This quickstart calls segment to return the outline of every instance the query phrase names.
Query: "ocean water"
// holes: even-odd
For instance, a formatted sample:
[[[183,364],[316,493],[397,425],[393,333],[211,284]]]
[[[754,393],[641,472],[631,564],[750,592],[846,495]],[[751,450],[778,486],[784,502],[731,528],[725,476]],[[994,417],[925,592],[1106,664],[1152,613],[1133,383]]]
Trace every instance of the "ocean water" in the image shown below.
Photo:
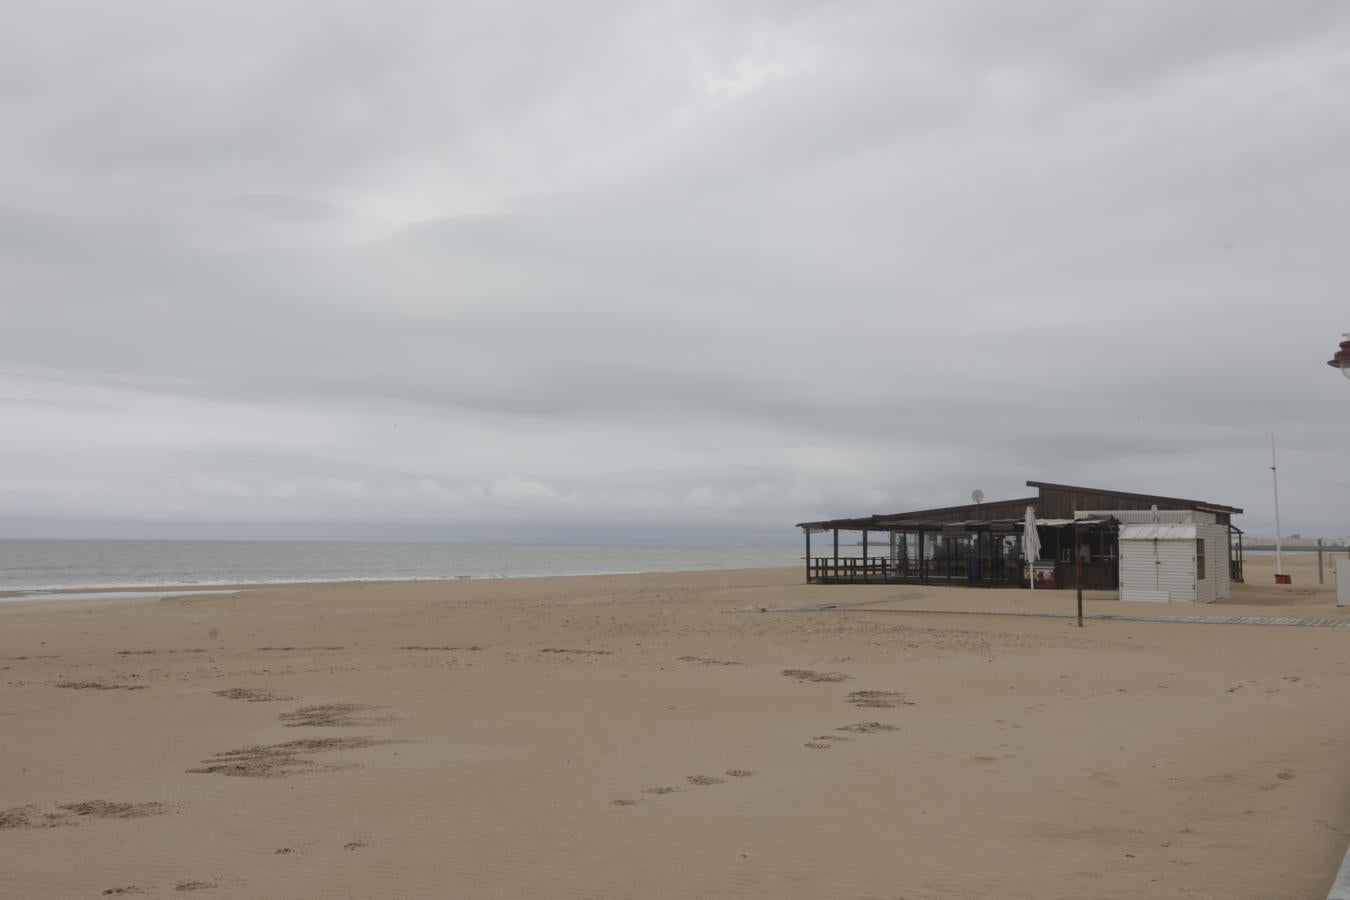
[[[801,549],[786,545],[601,545],[292,541],[18,540],[0,540],[0,591],[306,582],[427,580],[680,571],[791,566],[801,564]]]

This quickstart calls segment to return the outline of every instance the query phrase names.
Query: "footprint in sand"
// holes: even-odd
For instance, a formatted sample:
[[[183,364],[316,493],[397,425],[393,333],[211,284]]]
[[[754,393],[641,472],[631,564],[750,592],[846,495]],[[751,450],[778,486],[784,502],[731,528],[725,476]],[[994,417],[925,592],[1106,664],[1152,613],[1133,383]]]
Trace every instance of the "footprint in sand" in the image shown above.
[[[1297,778],[1294,772],[1287,770],[1282,770],[1276,773],[1275,778],[1278,779],[1276,782],[1262,786],[1260,790],[1273,790],[1283,786],[1283,783]]]
[[[723,779],[707,775],[693,775],[686,778],[689,783],[698,786],[707,786],[724,783]]]
[[[781,675],[792,678],[800,682],[827,683],[836,683],[849,680],[851,676],[836,672],[822,672],[806,669],[783,669]]]
[[[279,718],[288,727],[347,727],[373,725],[393,720],[390,716],[363,716],[357,714],[385,708],[363,704],[345,703],[336,703],[303,707],[293,711],[279,714]]]
[[[56,805],[56,811],[44,811],[35,806],[16,807],[0,811],[0,829],[25,829],[46,828],[77,824],[80,818],[97,819],[129,819],[163,815],[173,812],[173,806],[158,802],[135,803],[115,802],[101,799],[90,801]]]
[[[95,690],[99,691],[120,690],[139,690],[146,689],[146,685],[129,685],[115,684],[91,681],[66,681],[57,683],[55,686],[59,688],[79,690]]]
[[[670,794],[678,791],[678,789],[672,786],[658,786],[646,789],[642,793],[657,795]]]
[[[145,891],[137,886],[133,885],[104,889],[101,893],[105,896],[132,895],[145,893]]]
[[[753,771],[744,769],[730,769],[725,772],[726,776],[740,778],[750,777],[754,774]]]
[[[544,648],[537,651],[541,653],[558,654],[589,655],[613,655],[613,651],[585,649],[549,648]]]
[[[209,652],[204,649],[159,650],[150,649],[148,650],[129,650],[117,651],[118,655],[126,656],[143,655],[170,654],[195,654]]]
[[[329,751],[361,749],[402,742],[364,737],[330,737],[299,740],[264,746],[259,745],[222,752],[203,762],[202,766],[186,771],[195,774],[217,774],[236,777],[276,778],[309,772],[332,771],[357,767],[354,763],[322,764],[311,758],[315,754]]]
[[[871,734],[875,733],[896,731],[900,730],[898,726],[872,721],[874,722],[862,722],[838,727],[836,730],[862,734]]]
[[[900,705],[915,705],[912,701],[905,699],[903,693],[891,691],[863,690],[851,692],[847,696],[847,702],[861,708],[895,708]]]
[[[211,889],[218,887],[216,883],[197,880],[190,880],[177,883],[174,887],[174,890],[184,892]]]
[[[397,649],[409,651],[480,651],[484,648],[478,645],[458,646],[434,646],[409,645],[397,647]]]
[[[212,692],[215,695],[226,699],[243,700],[249,702],[275,702],[294,701],[295,697],[277,694],[268,689],[258,688],[231,688]]]
[[[21,829],[48,828],[71,824],[66,813],[56,813],[42,812],[37,807],[29,805],[9,808],[0,811],[0,830]]]
[[[59,808],[78,816],[102,819],[111,818],[122,819],[147,817],[167,814],[173,810],[168,804],[158,802],[130,803],[101,800],[59,805]]]
[[[624,807],[625,806],[631,806],[636,805],[637,800],[629,799],[617,799],[612,801],[612,805]]]

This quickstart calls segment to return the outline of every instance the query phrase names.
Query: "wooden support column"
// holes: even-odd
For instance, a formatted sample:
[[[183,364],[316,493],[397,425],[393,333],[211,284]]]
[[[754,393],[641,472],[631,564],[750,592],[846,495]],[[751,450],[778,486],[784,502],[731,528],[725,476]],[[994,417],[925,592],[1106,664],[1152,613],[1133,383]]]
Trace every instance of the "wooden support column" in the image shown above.
[[[1075,569],[1075,578],[1077,594],[1077,624],[1080,629],[1083,625],[1083,598],[1082,571],[1079,532],[1079,527],[1076,521],[1073,526],[1074,544],[1073,550]]]
[[[811,531],[809,527],[803,528],[805,539],[805,563],[806,581],[809,585],[811,578]]]
[[[917,541],[918,561],[917,565],[920,583],[927,583],[927,576],[926,557],[924,545],[924,529],[920,526],[917,533]]]
[[[869,565],[868,556],[869,552],[868,547],[868,542],[869,536],[868,531],[865,527],[862,532],[863,579],[865,584],[869,579],[868,574]]]
[[[985,531],[979,556],[979,574],[981,579],[987,582],[987,587],[992,587],[995,570],[995,562],[994,557],[995,547],[991,528]],[[988,551],[988,566],[985,565],[984,551],[986,547]],[[981,537],[977,536],[977,542]]]
[[[833,531],[833,556],[836,566],[839,556],[839,529],[835,528]]]

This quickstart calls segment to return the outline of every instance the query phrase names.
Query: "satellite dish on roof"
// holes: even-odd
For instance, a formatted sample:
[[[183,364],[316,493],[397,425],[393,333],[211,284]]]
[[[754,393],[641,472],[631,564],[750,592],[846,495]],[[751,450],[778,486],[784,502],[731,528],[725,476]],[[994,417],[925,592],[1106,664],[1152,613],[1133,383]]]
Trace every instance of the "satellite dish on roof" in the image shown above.
[[[971,495],[971,499],[976,504],[981,504],[985,496],[983,491],[979,489],[975,489]]]

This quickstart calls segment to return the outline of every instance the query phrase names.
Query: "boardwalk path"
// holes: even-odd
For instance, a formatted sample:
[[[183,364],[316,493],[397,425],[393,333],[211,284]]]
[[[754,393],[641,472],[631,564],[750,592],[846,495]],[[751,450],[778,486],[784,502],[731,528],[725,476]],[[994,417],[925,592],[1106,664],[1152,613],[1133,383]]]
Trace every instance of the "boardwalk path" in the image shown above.
[[[1094,613],[1084,615],[1083,619],[1146,622],[1177,622],[1201,624],[1331,627],[1350,628],[1350,618],[1312,618],[1244,616],[1154,615],[1109,614]],[[840,611],[867,613],[891,613],[945,615],[1010,616],[1020,617],[1073,619],[1077,616],[1072,613],[961,610],[953,609],[845,609]]]

